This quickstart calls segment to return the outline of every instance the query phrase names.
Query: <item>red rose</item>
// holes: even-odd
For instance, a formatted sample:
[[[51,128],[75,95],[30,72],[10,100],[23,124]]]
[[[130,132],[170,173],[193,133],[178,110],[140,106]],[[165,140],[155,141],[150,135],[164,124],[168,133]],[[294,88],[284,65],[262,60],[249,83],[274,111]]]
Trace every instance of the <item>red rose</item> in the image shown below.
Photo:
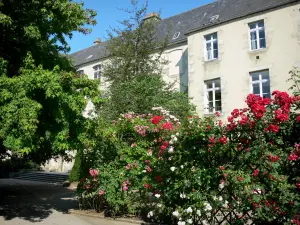
[[[253,175],[255,177],[257,177],[259,174],[259,170],[257,169],[255,169]]]
[[[214,137],[210,137],[209,139],[212,144],[215,144],[215,141]]]
[[[277,133],[279,130],[279,126],[272,124],[271,123],[267,129],[272,132]]]
[[[225,167],[224,166],[220,166],[219,169],[221,170],[225,170]]]
[[[162,149],[160,150],[166,150],[167,147],[164,145],[163,144],[160,148]]]
[[[296,122],[299,122],[300,124],[300,114],[298,117],[297,115]]]
[[[300,156],[296,155],[293,151],[288,158],[289,161],[296,161],[299,157]]]
[[[155,178],[157,182],[163,182],[163,180],[161,176],[156,176]]]
[[[163,124],[162,123],[162,128],[167,130],[171,130],[170,131],[174,128],[173,127],[171,122],[167,122]]]
[[[234,119],[234,117],[230,116],[226,119],[228,119],[228,122],[232,123]]]
[[[217,117],[220,117],[221,116],[220,112],[217,112],[215,113]]]
[[[224,136],[220,138],[219,137],[219,142],[223,144],[226,144],[227,142],[227,138],[228,137]]]
[[[279,156],[270,154],[269,153],[268,157],[271,162],[277,162],[279,160]]]
[[[151,119],[150,120],[151,122],[156,125],[157,124],[164,118],[161,116],[155,116]]]
[[[238,109],[234,109],[231,113],[231,115],[234,117],[232,118],[237,118],[239,115],[239,110]]]
[[[151,185],[146,183],[143,185],[146,189],[150,189],[151,187]]]

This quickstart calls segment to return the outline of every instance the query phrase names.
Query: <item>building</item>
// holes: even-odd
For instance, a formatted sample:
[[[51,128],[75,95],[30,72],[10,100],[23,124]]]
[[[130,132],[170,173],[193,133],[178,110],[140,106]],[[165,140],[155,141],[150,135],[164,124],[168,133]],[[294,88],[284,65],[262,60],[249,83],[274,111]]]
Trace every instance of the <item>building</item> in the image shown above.
[[[300,0],[217,0],[217,1],[159,21],[157,32],[158,37],[163,37],[170,24],[173,34],[170,38],[170,43],[163,56],[170,62],[165,69],[164,79],[168,81],[177,81],[177,90],[183,90],[188,87],[189,96],[197,107],[197,112],[201,115],[208,115],[220,111],[225,118],[235,108],[245,107],[245,99],[248,94],[253,93],[265,97],[270,97],[272,91],[277,90],[287,91],[291,84],[286,82],[289,77],[289,72],[296,66],[300,66]],[[108,57],[105,48],[105,44],[97,40],[94,46],[71,54],[74,61],[74,65],[79,71],[88,75],[90,79],[101,79],[101,65]],[[158,16],[154,13],[149,16]]]

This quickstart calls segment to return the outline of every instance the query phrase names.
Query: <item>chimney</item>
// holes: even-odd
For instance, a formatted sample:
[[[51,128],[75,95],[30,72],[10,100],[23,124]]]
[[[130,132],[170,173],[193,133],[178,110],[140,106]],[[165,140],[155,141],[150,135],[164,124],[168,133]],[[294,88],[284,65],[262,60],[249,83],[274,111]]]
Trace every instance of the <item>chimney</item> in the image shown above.
[[[158,13],[156,12],[151,12],[153,13],[149,13],[149,14],[145,16],[143,20],[146,21],[160,21],[161,19]]]
[[[98,39],[94,41],[94,45],[100,44],[102,42],[100,37],[98,37]]]

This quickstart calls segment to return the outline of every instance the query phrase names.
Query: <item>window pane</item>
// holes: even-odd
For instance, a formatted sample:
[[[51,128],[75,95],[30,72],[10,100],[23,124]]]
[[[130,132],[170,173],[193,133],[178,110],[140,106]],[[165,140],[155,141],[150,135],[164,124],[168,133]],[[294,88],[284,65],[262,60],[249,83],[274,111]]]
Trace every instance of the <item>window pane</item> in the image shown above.
[[[259,32],[259,38],[260,38],[264,39],[265,37],[265,30],[264,29],[260,29]]]
[[[206,41],[210,41],[211,39],[211,35],[206,35],[208,36],[205,36]]]
[[[260,48],[266,48],[266,42],[265,38],[260,38]]]
[[[261,74],[263,80],[267,79],[268,81],[269,79],[269,70],[265,70],[258,73]]]
[[[208,93],[208,99],[209,101],[213,101],[213,92],[211,91],[209,92]]]
[[[221,87],[220,79],[216,79],[215,81],[214,79],[215,87]]]
[[[209,89],[213,87],[212,85],[213,81],[207,81],[205,82],[207,86],[207,89]]]
[[[259,83],[255,84],[251,84],[253,85],[253,94],[260,95],[260,90]]]
[[[221,90],[216,90],[215,93],[215,99],[216,101],[221,100]]]
[[[263,98],[271,98],[271,97],[270,93],[264,93],[263,96]]]
[[[257,49],[257,36],[255,31],[254,31],[250,33],[251,41],[251,49]]]
[[[262,86],[263,92],[265,97],[265,95],[270,95],[270,82],[268,79],[268,81],[263,83]]]
[[[259,80],[259,74],[257,73],[251,73],[252,81],[256,81]]]
[[[217,39],[217,33],[216,33],[212,35],[213,37],[213,39]]]
[[[215,104],[216,108],[215,106],[215,111],[221,111],[221,101],[216,101]]]
[[[264,27],[264,21],[260,21],[259,23],[258,21],[258,26],[259,28]]]
[[[214,58],[218,58],[218,43],[219,42],[215,41],[213,43],[214,54]]]
[[[255,29],[256,27],[256,23],[252,23],[250,24],[249,25],[250,30],[251,29]]]
[[[209,102],[209,113],[213,113],[214,111],[213,102]]]

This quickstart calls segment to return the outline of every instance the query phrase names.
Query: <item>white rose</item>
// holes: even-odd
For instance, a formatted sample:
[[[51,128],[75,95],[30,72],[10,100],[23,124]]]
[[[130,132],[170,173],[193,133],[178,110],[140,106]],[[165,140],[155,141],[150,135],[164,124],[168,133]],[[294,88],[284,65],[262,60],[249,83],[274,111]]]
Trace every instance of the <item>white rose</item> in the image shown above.
[[[153,212],[151,211],[150,211],[147,216],[149,218],[153,216]]]
[[[201,215],[201,211],[199,210],[197,210],[196,213],[200,218]]]
[[[160,198],[161,195],[159,194],[155,194],[156,199],[157,198]]]
[[[221,190],[226,186],[222,183],[220,183],[219,186],[219,190]]]
[[[177,210],[172,213],[172,214],[174,217],[178,217],[179,216],[179,212]]]
[[[175,171],[176,167],[171,167],[170,169],[171,171]]]
[[[183,198],[187,198],[186,197],[185,193],[181,193],[180,196],[180,198],[185,199]]]
[[[191,207],[187,208],[189,209],[186,209],[187,214],[188,213],[192,213],[193,211]]]
[[[219,201],[223,201],[223,199],[221,195],[219,198]]]
[[[169,153],[174,153],[174,149],[171,145],[168,150]]]
[[[191,218],[187,220],[187,223],[192,224],[193,222],[193,220]]]
[[[204,210],[207,211],[211,211],[212,209],[211,205],[207,202],[204,202],[204,208],[205,206]]]

